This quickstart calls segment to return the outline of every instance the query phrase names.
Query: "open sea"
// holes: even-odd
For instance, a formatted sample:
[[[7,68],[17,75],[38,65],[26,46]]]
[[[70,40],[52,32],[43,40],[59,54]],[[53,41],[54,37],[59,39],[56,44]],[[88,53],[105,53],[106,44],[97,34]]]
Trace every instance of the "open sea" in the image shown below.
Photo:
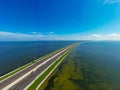
[[[115,42],[109,41],[99,42],[95,41],[97,42],[90,42],[80,43],[71,53],[57,69],[51,76],[43,85],[40,90],[120,90],[120,42]]]
[[[98,42],[92,42],[87,41],[89,42],[84,42],[79,44],[67,57],[60,65],[56,70],[40,89],[41,90],[120,90],[120,42],[115,42],[110,41]],[[2,75],[19,67],[34,60],[35,59],[54,51],[63,47],[71,44],[75,42],[69,41],[41,41],[39,42],[0,42],[0,75]]]
[[[50,53],[61,48],[71,44],[75,42],[69,41],[23,41],[25,42],[21,41],[19,42],[0,42],[0,76],[1,76],[15,69],[32,61],[42,56]]]

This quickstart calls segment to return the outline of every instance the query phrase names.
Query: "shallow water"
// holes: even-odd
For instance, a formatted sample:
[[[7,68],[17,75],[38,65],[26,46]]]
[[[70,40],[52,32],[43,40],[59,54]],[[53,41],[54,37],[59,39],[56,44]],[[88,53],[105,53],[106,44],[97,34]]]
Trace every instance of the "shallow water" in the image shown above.
[[[120,85],[119,87],[120,81],[120,70],[119,72],[120,66],[120,42],[86,42],[88,43],[78,44],[80,45],[71,52],[71,53],[51,76],[51,78],[43,84],[42,88],[44,88],[44,90],[120,90]]]

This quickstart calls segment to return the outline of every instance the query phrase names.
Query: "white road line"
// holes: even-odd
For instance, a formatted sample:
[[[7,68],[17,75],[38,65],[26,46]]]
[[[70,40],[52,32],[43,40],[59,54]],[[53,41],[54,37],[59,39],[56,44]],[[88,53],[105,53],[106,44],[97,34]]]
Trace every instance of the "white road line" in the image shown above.
[[[30,64],[32,65],[28,66],[21,70],[10,76],[0,81],[0,83],[6,80],[15,75],[28,68],[33,65],[35,64]],[[15,72],[13,71],[11,72],[10,73]],[[18,69],[19,69],[19,68],[18,67]],[[17,70],[17,69],[16,68],[16,70]],[[9,74],[9,73],[8,73],[8,74]]]
[[[57,60],[55,61],[50,65],[42,72],[31,82],[28,86],[23,89],[23,90],[27,90],[39,77],[51,67],[55,62],[64,55],[63,53],[63,55],[57,58]],[[40,84],[43,85],[41,83],[45,81],[42,81],[37,88],[39,88]],[[62,62],[61,60],[60,64]],[[66,53],[69,51],[65,52]],[[52,71],[54,71],[53,69]],[[56,67],[57,67],[57,66],[56,65]]]
[[[63,52],[69,48],[67,48],[63,50],[55,55],[48,59],[47,60],[36,67],[24,75],[13,82],[1,90],[7,90],[13,86],[20,81],[26,77],[30,74],[31,74],[31,72],[36,70],[40,67],[46,62],[47,62],[55,57]]]
[[[28,86],[23,89],[26,90],[36,81],[34,80],[36,80],[47,70],[54,64],[57,60],[55,61],[51,64],[42,72],[31,82]],[[57,58],[58,60],[61,56],[58,58]]]
[[[37,86],[36,90],[39,90],[40,87],[45,81],[52,73],[58,66],[64,59],[63,57],[62,59],[52,70],[44,79],[45,80],[41,80],[43,81]],[[66,54],[68,52],[67,50]],[[62,54],[61,58],[63,56]],[[50,66],[51,67],[53,64]],[[65,55],[64,57],[66,57]],[[26,88],[25,90],[27,90]],[[58,57],[58,59],[59,59],[59,58]],[[55,60],[55,62],[56,62],[56,61]],[[43,71],[43,73],[44,73],[44,72]]]
[[[34,63],[28,66],[27,65],[31,63],[32,62],[29,63],[18,68],[2,76],[0,76],[0,78],[2,78],[8,75],[9,74],[10,74],[16,71],[25,66],[26,66],[28,67],[26,67],[23,69],[22,69],[19,71],[13,74],[6,78],[2,80],[0,80],[0,83],[13,76],[26,69],[35,64],[37,63]],[[41,59],[41,61],[47,57],[48,56],[44,57],[42,59],[42,57],[35,60],[37,62],[39,62]],[[62,50],[64,49],[59,49]],[[57,50],[56,52],[58,53]],[[52,55],[51,52],[50,54]],[[49,57],[49,54],[48,55]]]

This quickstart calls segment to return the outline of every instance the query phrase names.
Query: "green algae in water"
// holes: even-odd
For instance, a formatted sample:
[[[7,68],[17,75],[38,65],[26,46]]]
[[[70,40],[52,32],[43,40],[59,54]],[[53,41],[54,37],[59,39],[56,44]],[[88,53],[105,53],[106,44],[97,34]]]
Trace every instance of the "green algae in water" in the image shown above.
[[[50,78],[47,83],[47,84],[44,88],[44,90],[120,90],[119,83],[120,83],[119,74],[120,76],[119,72],[115,72],[114,67],[112,70],[109,64],[111,63],[106,63],[106,61],[103,61],[107,58],[103,57],[99,58],[100,56],[99,57],[100,53],[96,58],[95,54],[96,53],[92,54],[93,51],[92,51],[88,54],[89,53],[84,50],[84,46],[81,46],[81,45],[77,47],[64,61],[58,68]],[[87,47],[87,49],[91,50],[91,49],[88,44]],[[95,46],[94,48],[96,48]],[[86,49],[86,46],[85,47]],[[91,55],[93,56],[90,56]]]

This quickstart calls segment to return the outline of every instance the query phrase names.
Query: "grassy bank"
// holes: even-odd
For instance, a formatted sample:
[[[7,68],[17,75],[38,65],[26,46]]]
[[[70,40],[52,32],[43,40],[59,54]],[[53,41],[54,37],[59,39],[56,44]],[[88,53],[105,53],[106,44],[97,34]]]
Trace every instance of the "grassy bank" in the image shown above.
[[[55,67],[56,66],[70,53],[73,48],[73,46],[71,49],[64,54],[54,63],[41,75],[38,79],[34,81],[34,83],[27,89],[30,90],[35,90],[39,85],[47,76]]]
[[[0,81],[1,81],[17,73],[21,71],[34,64],[39,61],[44,59],[60,51],[67,47],[67,46],[63,48],[51,53],[41,57],[27,64],[16,69],[10,72],[9,73],[4,75],[0,77]]]
[[[114,72],[110,71],[111,74],[108,74],[108,73],[105,69],[104,65],[101,66],[103,67],[98,67],[98,63],[95,64],[94,59],[93,60],[89,58],[85,58],[86,56],[81,55],[81,54],[78,50],[82,48],[78,47],[69,55],[68,56],[64,61],[56,70],[47,81],[43,84],[39,90],[120,90],[119,83],[119,78],[112,74]]]

